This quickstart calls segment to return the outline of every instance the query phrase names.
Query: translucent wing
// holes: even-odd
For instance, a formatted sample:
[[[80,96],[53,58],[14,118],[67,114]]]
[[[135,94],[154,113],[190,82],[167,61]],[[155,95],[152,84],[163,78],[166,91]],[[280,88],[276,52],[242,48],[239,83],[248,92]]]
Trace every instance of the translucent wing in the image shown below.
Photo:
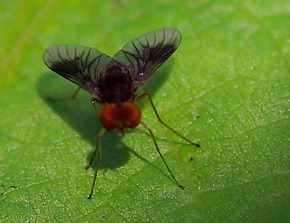
[[[141,86],[175,51],[179,45],[181,41],[181,35],[179,31],[175,29],[171,28],[165,28],[151,32],[140,37],[126,44],[118,53],[114,55],[113,60],[117,61],[126,66],[131,68],[134,74],[133,81],[133,87],[137,88]]]
[[[63,45],[59,46],[54,46],[45,51],[44,58],[44,62],[50,69],[76,84],[80,87],[98,96],[98,91],[97,87],[99,82],[99,75],[106,66],[111,62],[112,58],[104,54],[97,50],[87,47],[68,45]]]

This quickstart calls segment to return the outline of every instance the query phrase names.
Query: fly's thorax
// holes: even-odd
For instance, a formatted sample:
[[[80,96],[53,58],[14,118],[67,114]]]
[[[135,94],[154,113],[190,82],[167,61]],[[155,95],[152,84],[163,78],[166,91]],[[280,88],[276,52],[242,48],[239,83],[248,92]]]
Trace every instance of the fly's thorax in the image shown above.
[[[132,79],[131,70],[127,68],[124,66],[120,66],[120,64],[116,65],[114,65],[110,66],[102,72],[99,85],[99,96],[102,102],[107,103],[121,103],[127,101],[129,101],[133,99],[135,95],[135,91],[132,86]]]

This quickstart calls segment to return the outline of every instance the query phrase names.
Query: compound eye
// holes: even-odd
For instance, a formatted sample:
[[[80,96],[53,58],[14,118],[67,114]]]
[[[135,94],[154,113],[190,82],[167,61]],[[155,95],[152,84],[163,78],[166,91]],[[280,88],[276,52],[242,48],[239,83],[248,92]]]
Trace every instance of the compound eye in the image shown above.
[[[100,112],[100,117],[101,123],[104,128],[108,130],[116,130],[122,133],[123,133],[125,129],[130,129],[134,128],[140,123],[141,119],[141,112],[139,108],[133,103],[129,102],[126,102],[120,105],[114,103],[108,104],[103,107]]]

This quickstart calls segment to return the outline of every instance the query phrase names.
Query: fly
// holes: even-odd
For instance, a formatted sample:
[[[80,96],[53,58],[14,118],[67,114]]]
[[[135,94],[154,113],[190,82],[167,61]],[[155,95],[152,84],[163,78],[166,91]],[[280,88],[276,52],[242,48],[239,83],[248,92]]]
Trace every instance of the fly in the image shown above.
[[[173,181],[182,189],[186,188],[178,182],[162,155],[159,148],[152,130],[141,120],[141,111],[137,105],[142,100],[147,98],[157,118],[160,123],[182,139],[195,146],[200,148],[200,144],[194,142],[188,139],[179,133],[162,121],[153,102],[150,94],[146,92],[138,96],[136,94],[137,89],[142,86],[165,61],[173,54],[180,44],[181,40],[181,35],[179,31],[173,28],[164,28],[146,34],[126,44],[121,50],[111,57],[95,49],[87,47],[70,45],[63,45],[53,46],[47,50],[44,55],[44,63],[53,71],[79,86],[73,97],[74,98],[81,87],[95,96],[90,100],[96,110],[98,105],[102,106],[99,112],[100,123],[102,127],[97,137],[97,144],[91,160],[85,169],[89,169],[97,155],[97,165],[90,193],[87,199],[91,199],[94,192],[101,156],[101,141],[102,137],[106,131],[116,131],[122,135],[139,125],[143,126],[148,131],[152,138],[156,150],[160,156]]]

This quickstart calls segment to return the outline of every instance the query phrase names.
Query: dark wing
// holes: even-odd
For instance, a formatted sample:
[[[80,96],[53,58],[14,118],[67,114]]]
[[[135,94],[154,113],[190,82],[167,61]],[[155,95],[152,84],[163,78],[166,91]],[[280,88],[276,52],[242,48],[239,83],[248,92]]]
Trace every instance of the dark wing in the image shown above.
[[[117,61],[133,70],[133,86],[137,88],[143,85],[148,78],[150,78],[153,73],[173,54],[179,45],[181,41],[181,35],[179,31],[173,28],[164,28],[151,32],[140,37],[126,44],[118,53],[114,55],[113,60]]]
[[[61,45],[59,46],[54,46],[48,49],[44,54],[44,63],[53,71],[57,73],[76,84],[80,87],[94,94],[98,94],[96,87],[99,82],[99,75],[106,66],[111,62],[112,58],[104,54],[97,50],[87,47],[68,45]]]

